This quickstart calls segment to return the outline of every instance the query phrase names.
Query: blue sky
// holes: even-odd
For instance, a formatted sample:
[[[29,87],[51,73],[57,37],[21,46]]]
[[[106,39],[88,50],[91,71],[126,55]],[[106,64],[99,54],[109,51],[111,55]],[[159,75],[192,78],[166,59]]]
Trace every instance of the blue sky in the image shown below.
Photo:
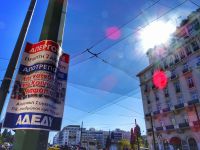
[[[62,126],[63,127],[70,124],[81,124],[82,120],[84,123],[84,127],[92,127],[105,130],[113,130],[117,128],[128,130],[135,125],[133,124],[135,117],[145,135],[145,127],[143,115],[143,110],[138,79],[134,76],[148,65],[148,60],[138,40],[138,33],[130,34],[141,28],[183,1],[184,0],[162,0],[158,3],[147,10],[145,10],[157,0],[141,0],[137,1],[133,0],[97,0],[93,1],[89,0],[69,0],[68,5],[64,35],[63,46],[64,51],[71,55],[72,58],[70,62],[69,73],[69,77],[67,87],[66,102]],[[31,0],[12,0],[12,3],[5,0],[1,0],[0,11],[0,39],[1,43],[0,56],[0,80],[4,75],[6,67],[10,58],[27,10]],[[26,41],[34,43],[38,41],[48,1],[46,0],[38,0],[34,15],[27,36]],[[178,19],[183,18],[197,7],[195,5],[187,1],[181,6],[158,20],[166,21],[170,20],[177,23]],[[90,51],[97,53],[106,50],[99,56],[109,62],[109,64],[104,63],[100,60],[96,58],[88,59],[91,55],[86,53],[77,57],[73,57],[86,49],[91,47],[94,43],[95,47]],[[115,27],[119,29],[120,35],[117,39],[113,40],[105,37],[107,31],[111,27]],[[120,27],[138,15],[141,11],[143,14],[121,28]],[[48,141],[52,141],[52,137],[56,132],[52,132]],[[95,43],[101,39],[105,39],[96,45]],[[193,1],[198,3],[198,0]],[[6,107],[5,105],[4,112]]]

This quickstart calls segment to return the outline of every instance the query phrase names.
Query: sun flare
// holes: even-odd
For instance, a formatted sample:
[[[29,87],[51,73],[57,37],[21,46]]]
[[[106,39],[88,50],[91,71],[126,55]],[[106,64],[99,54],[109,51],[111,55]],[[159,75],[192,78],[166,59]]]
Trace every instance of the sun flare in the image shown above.
[[[142,47],[143,48],[145,52],[150,48],[152,48],[156,45],[162,44],[166,43],[169,39],[172,33],[176,30],[176,26],[173,23],[169,22],[158,21],[150,24],[146,27],[140,32],[140,36]]]

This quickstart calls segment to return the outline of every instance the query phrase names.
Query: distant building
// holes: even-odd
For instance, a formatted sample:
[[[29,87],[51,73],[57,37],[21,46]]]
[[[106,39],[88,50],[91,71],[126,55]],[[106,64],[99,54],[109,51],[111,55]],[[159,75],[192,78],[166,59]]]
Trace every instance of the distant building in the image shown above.
[[[138,75],[140,82],[145,119],[147,131],[147,139],[151,150],[154,150],[153,145],[153,132],[155,135],[155,140],[156,146],[160,149],[169,149],[169,147],[174,147],[174,149],[191,150],[200,150],[200,122],[199,118],[200,112],[200,72],[200,8],[198,10],[192,13],[187,19],[182,22],[180,27],[178,27],[172,38],[170,43],[164,45],[156,46],[153,48],[148,50],[147,54],[149,58],[149,66],[142,70]],[[167,77],[167,85],[163,89],[156,87],[153,81],[153,76],[156,70],[163,71]],[[157,76],[156,80],[160,80],[165,81],[158,76]]]
[[[54,137],[53,142],[54,145],[63,145],[63,146],[65,145],[70,146],[75,145],[79,145],[80,143],[80,139],[81,133],[80,126],[78,125],[70,125],[65,127],[61,130],[63,131],[58,132]]]
[[[65,145],[70,146],[75,145],[79,145],[82,147],[86,148],[86,150],[91,150],[104,149],[106,146],[106,140],[108,136],[112,137],[111,132],[113,135],[112,143],[117,144],[120,140],[125,139],[130,140],[130,132],[125,131],[118,129],[114,130],[116,131],[109,132],[109,131],[96,130],[93,128],[88,129],[90,130],[86,130],[84,127],[82,130],[82,136],[81,133],[81,129],[79,125],[71,125],[64,127],[61,131],[56,134],[53,139],[53,144],[56,145],[60,145],[64,146]]]

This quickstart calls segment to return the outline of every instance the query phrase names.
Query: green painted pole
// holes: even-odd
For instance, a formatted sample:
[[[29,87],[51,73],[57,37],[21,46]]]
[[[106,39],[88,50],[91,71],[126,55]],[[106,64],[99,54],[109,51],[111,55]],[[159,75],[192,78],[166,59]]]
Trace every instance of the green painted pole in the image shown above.
[[[48,8],[47,9],[46,14],[41,33],[39,41],[40,40],[52,40],[59,43],[62,47],[63,36],[65,21],[66,14],[67,0],[49,0]],[[26,130],[16,130],[15,137],[14,146],[14,150],[46,150],[47,148],[49,132],[48,131]]]

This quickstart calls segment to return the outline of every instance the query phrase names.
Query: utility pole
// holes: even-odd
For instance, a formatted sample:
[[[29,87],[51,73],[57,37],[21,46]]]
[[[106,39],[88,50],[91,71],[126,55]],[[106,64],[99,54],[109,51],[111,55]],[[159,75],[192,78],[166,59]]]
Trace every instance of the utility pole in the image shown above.
[[[36,4],[36,0],[31,0],[28,10],[19,35],[14,49],[11,57],[5,74],[0,88],[0,113],[1,115],[2,111],[7,95],[9,91],[10,86],[15,70],[18,60],[23,44],[29,27],[34,10]]]
[[[139,131],[137,129],[137,123],[135,118],[135,127],[136,125],[135,129],[136,127],[136,132],[137,144],[138,150],[140,150],[139,141],[138,136],[139,132],[138,134]]]
[[[157,150],[156,147],[155,137],[153,125],[152,116],[150,113],[151,126],[153,137],[153,144],[154,150]]]
[[[67,0],[49,0],[48,8],[47,9],[46,14],[41,33],[39,40],[52,40],[58,43],[62,46],[63,34],[64,30],[65,20],[66,14]],[[16,130],[15,136],[14,149],[15,150],[46,150],[48,141],[49,131],[39,130]]]
[[[81,129],[80,142],[80,148],[82,145],[82,134],[83,126],[83,122],[82,120]]]

